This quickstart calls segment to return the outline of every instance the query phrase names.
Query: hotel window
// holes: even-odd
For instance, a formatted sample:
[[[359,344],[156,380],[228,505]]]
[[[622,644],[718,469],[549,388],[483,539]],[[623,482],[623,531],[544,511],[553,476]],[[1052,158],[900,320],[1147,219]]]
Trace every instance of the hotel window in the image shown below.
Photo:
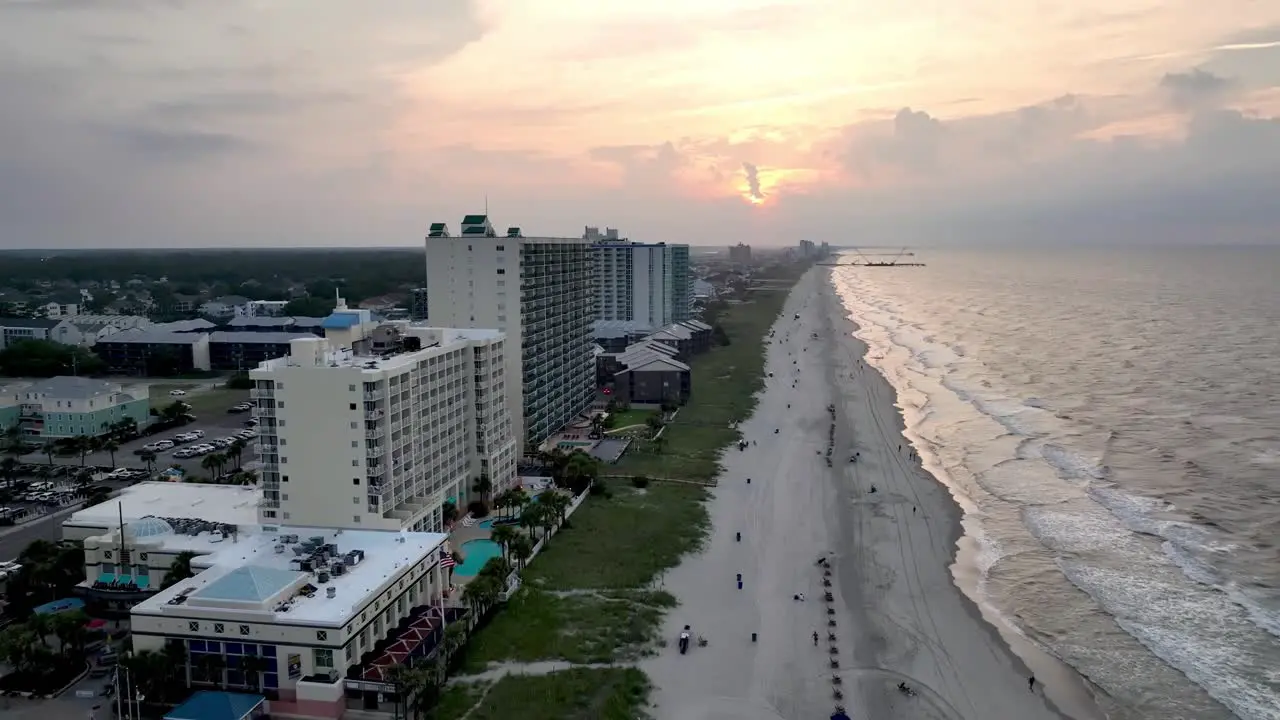
[[[313,666],[317,669],[333,669],[333,651],[329,649],[313,649]]]

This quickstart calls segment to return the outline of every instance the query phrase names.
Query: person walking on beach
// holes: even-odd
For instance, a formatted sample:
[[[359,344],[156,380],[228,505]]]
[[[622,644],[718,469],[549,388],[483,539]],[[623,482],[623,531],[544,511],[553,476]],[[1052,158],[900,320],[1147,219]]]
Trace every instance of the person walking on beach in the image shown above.
[[[1034,675],[1029,676],[1029,691],[1034,692],[1034,686],[1036,681]]]

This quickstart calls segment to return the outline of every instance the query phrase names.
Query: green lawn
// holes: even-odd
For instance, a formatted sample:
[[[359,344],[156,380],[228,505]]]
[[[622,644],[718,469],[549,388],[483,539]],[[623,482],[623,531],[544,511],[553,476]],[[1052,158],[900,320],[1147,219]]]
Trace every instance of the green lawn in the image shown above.
[[[648,717],[645,710],[651,686],[646,676],[635,668],[616,668],[600,669],[577,668],[543,675],[508,675],[494,683],[478,704],[474,704],[480,692],[474,685],[454,684],[446,689],[440,708],[452,711],[464,703],[470,702],[475,705],[468,716],[470,720],[633,720]],[[440,714],[440,720],[457,720],[462,714]]]
[[[631,408],[633,409],[620,410],[613,413],[614,422],[612,429],[617,429],[634,425],[644,425],[648,418],[654,414],[655,409],[647,409]]]
[[[536,590],[522,590],[480,630],[470,639],[465,650],[465,671],[482,672],[493,662],[531,662],[547,660],[561,660],[578,664],[607,663],[636,659],[649,651],[654,632],[665,610],[675,605],[674,597],[662,592],[605,593],[599,596],[586,594],[563,596]]]
[[[677,564],[683,555],[697,548],[707,532],[709,522],[704,504],[706,490],[698,486],[652,483],[643,492],[617,481],[610,481],[608,496],[592,495],[571,517],[570,526],[555,535],[548,546],[528,568],[525,575],[528,586],[552,590],[587,589],[632,589],[645,587],[662,571]]]
[[[153,408],[160,409],[175,401],[184,401],[192,407],[191,412],[201,420],[211,420],[214,416],[226,414],[228,409],[236,404],[249,399],[249,390],[232,390],[220,386],[213,389],[200,389],[203,384],[195,382],[176,382],[160,385],[152,385],[150,389],[150,399]],[[187,391],[187,395],[179,397],[170,396],[169,392],[176,389]],[[248,419],[248,414],[244,414],[244,419]]]
[[[584,663],[616,662],[635,658],[647,651],[664,610],[674,606],[674,599],[667,593],[646,590],[657,575],[679,562],[680,557],[696,548],[705,536],[708,522],[704,501],[707,491],[697,486],[654,484],[643,490],[614,483],[607,496],[594,496],[584,503],[524,574],[525,587],[467,643],[467,666],[470,671],[482,671],[490,662],[556,660]]]

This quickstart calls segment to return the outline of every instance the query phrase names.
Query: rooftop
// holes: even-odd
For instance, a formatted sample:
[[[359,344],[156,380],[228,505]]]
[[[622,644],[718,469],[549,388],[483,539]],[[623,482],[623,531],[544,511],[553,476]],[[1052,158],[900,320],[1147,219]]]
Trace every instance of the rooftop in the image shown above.
[[[653,325],[632,320],[594,320],[593,325],[594,337],[602,338],[623,337],[630,335],[644,335],[653,331]]]
[[[274,344],[288,345],[293,339],[316,337],[312,334],[304,332],[263,332],[241,331],[220,331],[209,334],[210,343]]]
[[[326,329],[348,329],[359,325],[361,321],[361,315],[359,311],[342,310],[338,310],[323,320],[322,327]]]
[[[655,356],[647,358],[638,359],[633,362],[626,363],[627,367],[622,372],[663,371],[689,371],[690,367],[686,364],[669,357],[660,357]]]
[[[322,348],[316,355],[314,367],[353,368],[372,373],[402,368],[412,365],[422,359],[424,355],[449,349],[455,343],[469,341],[489,341],[503,339],[503,332],[495,329],[437,328],[406,322],[389,323],[400,329],[405,337],[416,337],[422,345],[421,349],[372,355],[357,354],[349,348],[332,349],[327,340],[308,335],[301,335],[300,339],[312,341],[303,346],[314,345]],[[262,371],[274,371],[292,367],[301,367],[310,362],[305,356],[294,356],[292,347],[290,355],[261,362],[255,370]]]
[[[435,562],[447,534],[342,530],[316,528],[281,528],[278,532],[254,531],[239,535],[235,541],[226,540],[209,555],[194,562],[195,566],[209,568],[156,594],[133,609],[134,614],[190,616],[197,610],[216,615],[230,610],[242,618],[248,613],[264,615],[277,623],[331,626],[342,626],[359,611],[371,595],[402,572],[425,559]]]
[[[257,488],[250,486],[232,486],[163,482],[144,482],[122,489],[120,496],[103,503],[79,510],[65,519],[63,525],[109,529],[118,526],[121,512],[126,523],[132,523],[147,517],[199,519],[244,527],[257,525],[257,505],[262,493]]]
[[[98,342],[103,343],[156,344],[182,344],[189,345],[197,343],[208,336],[204,333],[184,332],[162,329],[158,324],[150,329],[143,329],[127,330],[107,336]]]
[[[182,320],[165,323],[158,323],[153,325],[153,329],[164,331],[180,333],[210,330],[218,327],[213,323],[203,319],[193,319],[191,320]]]
[[[58,325],[64,318],[53,319],[45,318],[32,318],[6,317],[0,319],[0,327],[29,328],[51,329]]]
[[[88,378],[72,376],[59,376],[36,382],[26,388],[25,392],[38,394],[59,399],[88,399],[121,392],[120,386],[112,383]]]
[[[281,317],[271,316],[238,316],[229,320],[225,325],[230,328],[243,327],[286,327],[294,324],[294,318],[285,316]]]

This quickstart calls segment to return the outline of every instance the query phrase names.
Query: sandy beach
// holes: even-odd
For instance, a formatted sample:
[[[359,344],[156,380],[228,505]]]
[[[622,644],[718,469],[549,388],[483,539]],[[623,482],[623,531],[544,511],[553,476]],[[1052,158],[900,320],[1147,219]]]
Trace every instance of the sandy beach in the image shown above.
[[[793,289],[768,346],[766,386],[755,413],[741,428],[750,447],[726,452],[724,473],[709,505],[713,528],[705,549],[666,575],[664,585],[681,601],[663,629],[670,646],[641,665],[655,683],[655,717],[676,720],[809,720],[828,717],[839,702],[853,718],[1076,720],[1101,718],[1082,683],[1069,669],[987,620],[956,584],[964,575],[964,552],[953,576],[961,530],[959,510],[949,491],[921,468],[906,440],[892,389],[882,377],[859,363],[865,352],[823,268],[814,268]],[[681,657],[673,642],[686,623],[709,642]],[[815,560],[829,557],[831,587]],[[896,690],[898,682],[907,682],[917,694],[907,697]],[[831,468],[824,457],[831,442]]]

